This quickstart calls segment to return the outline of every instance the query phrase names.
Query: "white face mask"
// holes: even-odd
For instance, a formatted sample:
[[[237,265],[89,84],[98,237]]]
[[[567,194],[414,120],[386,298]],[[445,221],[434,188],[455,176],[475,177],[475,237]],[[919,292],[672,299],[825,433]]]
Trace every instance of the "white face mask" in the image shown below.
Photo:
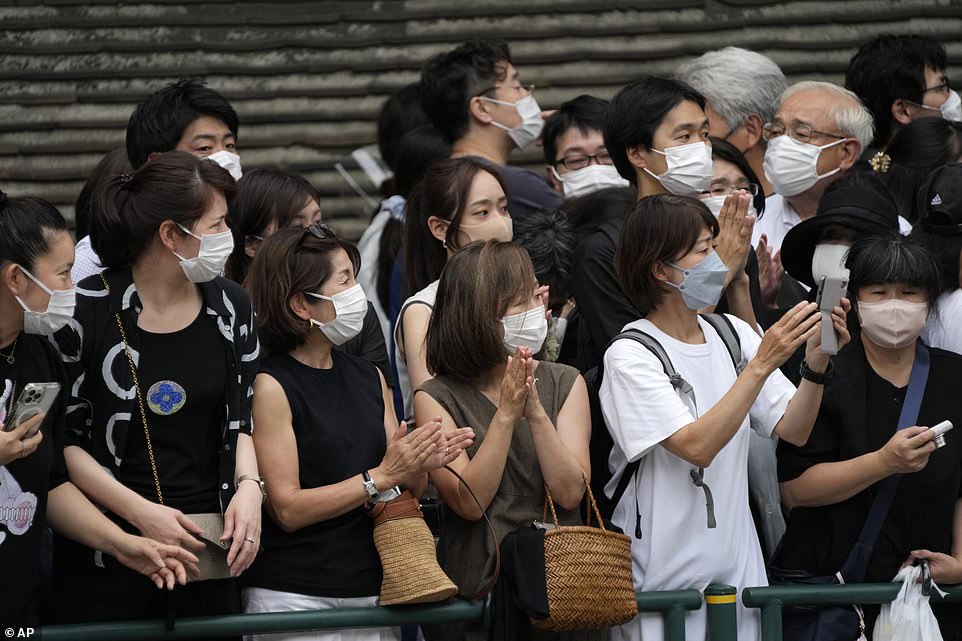
[[[668,169],[662,175],[656,176],[647,167],[643,170],[656,179],[672,194],[683,196],[695,196],[707,190],[711,181],[713,171],[710,145],[700,141],[693,143],[669,147],[662,151],[652,148],[651,151],[666,156]]]
[[[182,225],[178,224],[181,230],[191,236],[200,240],[200,247],[196,257],[188,259],[181,256],[175,252],[171,252],[180,260],[180,264],[186,276],[191,282],[198,283],[208,282],[221,275],[228,259],[233,250],[233,238],[230,230],[215,234],[206,234],[198,236]]]
[[[927,320],[928,306],[926,302],[913,302],[897,298],[871,303],[858,301],[858,313],[862,331],[872,342],[879,346],[895,349],[905,347],[914,343],[921,333]]]
[[[939,107],[935,107],[919,103],[911,103],[921,108],[929,110],[939,111],[942,118],[951,121],[962,121],[962,100],[957,92],[952,90],[944,103]]]
[[[717,218],[719,217],[727,196],[709,196],[701,199],[701,201],[712,213]],[[748,216],[758,216],[752,200],[749,203]]]
[[[537,140],[541,133],[543,126],[543,120],[541,114],[541,109],[533,95],[529,95],[514,103],[499,100],[482,96],[484,100],[497,104],[514,107],[521,117],[522,121],[517,127],[511,128],[495,121],[490,122],[496,127],[506,131],[519,149],[524,149]]]
[[[24,331],[28,334],[50,336],[66,325],[73,316],[75,304],[75,289],[63,290],[51,290],[32,274],[24,268],[18,265],[21,271],[40,288],[50,296],[46,309],[40,313],[29,309],[20,297],[15,298],[24,311]]]
[[[221,150],[205,158],[215,162],[230,173],[235,180],[239,180],[242,176],[242,169],[239,155],[225,150]]]
[[[516,347],[529,348],[533,354],[540,351],[547,337],[548,325],[545,308],[540,305],[523,312],[503,317],[502,322],[504,329],[503,343],[508,352],[514,354]]]
[[[305,295],[319,299],[331,301],[335,310],[335,319],[325,324],[311,318],[311,323],[319,328],[334,345],[342,345],[359,334],[362,328],[367,311],[367,298],[360,283],[332,296],[327,296],[305,291]]]
[[[812,261],[812,275],[816,285],[823,277],[849,279],[849,269],[845,267],[845,261],[850,247],[846,245],[822,243],[815,246]]]
[[[821,146],[798,142],[785,134],[775,138],[768,143],[763,164],[765,174],[773,186],[775,192],[784,197],[791,197],[807,191],[819,180],[834,175],[840,171],[840,167],[821,175],[817,174],[817,162],[822,150],[836,146],[850,139],[846,138]]]
[[[572,198],[592,193],[599,190],[612,187],[627,187],[630,183],[619,175],[617,170],[613,165],[592,164],[580,169],[570,171],[562,175],[558,173],[554,166],[550,169],[557,180],[562,184],[562,188],[565,198]]]

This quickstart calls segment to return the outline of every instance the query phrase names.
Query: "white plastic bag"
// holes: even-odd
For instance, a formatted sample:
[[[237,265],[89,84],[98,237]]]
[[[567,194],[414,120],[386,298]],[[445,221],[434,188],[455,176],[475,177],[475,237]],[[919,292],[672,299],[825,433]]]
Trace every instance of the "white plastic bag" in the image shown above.
[[[943,641],[938,624],[929,603],[929,596],[922,596],[922,585],[919,579],[922,572],[921,566],[908,566],[901,569],[892,581],[902,581],[902,586],[898,594],[891,604],[882,604],[881,612],[875,624],[873,637],[874,641]],[[932,589],[938,589],[933,582]]]

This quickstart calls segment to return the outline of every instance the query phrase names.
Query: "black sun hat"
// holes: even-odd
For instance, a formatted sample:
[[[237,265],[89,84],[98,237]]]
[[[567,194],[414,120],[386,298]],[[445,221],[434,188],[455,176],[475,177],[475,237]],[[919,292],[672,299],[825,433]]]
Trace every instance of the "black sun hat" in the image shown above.
[[[899,217],[895,206],[888,200],[874,191],[863,187],[853,186],[840,188],[824,195],[820,202],[815,216],[797,224],[787,232],[781,246],[781,261],[786,272],[799,281],[813,287],[815,286],[811,270],[814,251],[822,232],[831,225],[839,225],[857,232],[861,235],[884,235],[899,232]]]
[[[954,163],[938,167],[927,175],[918,192],[917,209],[919,213],[919,222],[925,230],[933,233],[954,234],[962,233],[962,164]]]

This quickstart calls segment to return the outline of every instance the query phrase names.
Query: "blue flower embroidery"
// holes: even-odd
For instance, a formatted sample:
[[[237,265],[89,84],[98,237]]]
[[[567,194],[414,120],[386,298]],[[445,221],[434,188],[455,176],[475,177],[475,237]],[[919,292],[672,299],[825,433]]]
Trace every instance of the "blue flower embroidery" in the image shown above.
[[[172,381],[159,381],[150,387],[148,394],[148,405],[155,414],[166,416],[177,412],[184,404],[186,400],[186,394],[182,386]]]

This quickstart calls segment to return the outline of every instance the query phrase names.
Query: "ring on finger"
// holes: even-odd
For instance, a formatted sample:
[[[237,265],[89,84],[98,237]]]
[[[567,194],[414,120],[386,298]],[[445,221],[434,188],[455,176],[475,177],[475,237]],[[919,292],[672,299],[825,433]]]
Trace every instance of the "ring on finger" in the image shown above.
[[[244,538],[246,542],[254,543],[256,542],[255,538],[251,537]]]
[[[26,455],[26,447],[25,443],[22,439],[21,442],[21,453],[19,458],[23,459]]]

